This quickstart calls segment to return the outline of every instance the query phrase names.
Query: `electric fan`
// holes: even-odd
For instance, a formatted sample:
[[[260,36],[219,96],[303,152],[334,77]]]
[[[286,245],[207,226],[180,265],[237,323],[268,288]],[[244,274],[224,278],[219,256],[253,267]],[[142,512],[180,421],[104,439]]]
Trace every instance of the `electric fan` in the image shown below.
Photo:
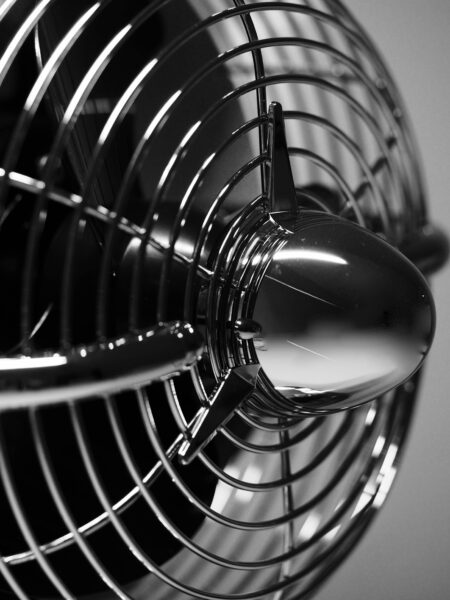
[[[309,597],[351,551],[383,503],[393,481],[414,406],[420,370],[434,331],[434,306],[425,277],[446,260],[445,237],[429,225],[416,149],[403,103],[389,73],[369,39],[339,0],[258,1],[196,0],[4,0],[0,5],[0,274],[1,278],[0,439],[0,590],[2,598],[121,598],[284,599]]]

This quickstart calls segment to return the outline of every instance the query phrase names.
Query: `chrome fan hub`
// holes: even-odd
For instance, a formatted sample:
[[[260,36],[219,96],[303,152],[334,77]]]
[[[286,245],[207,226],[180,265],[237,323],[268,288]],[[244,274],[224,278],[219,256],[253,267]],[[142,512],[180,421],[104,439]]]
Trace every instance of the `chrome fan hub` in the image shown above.
[[[286,409],[289,413],[330,411],[351,408],[373,399],[400,384],[411,376],[421,364],[430,346],[434,330],[434,304],[427,284],[420,272],[394,248],[374,234],[348,221],[316,211],[303,211],[292,224],[293,233],[273,254],[258,288],[253,317],[262,326],[262,334],[255,344],[257,359],[274,388],[288,403]]]
[[[210,354],[218,375],[238,365],[259,364],[261,368],[252,404],[261,415],[290,417],[326,413],[353,408],[371,400],[402,384],[419,368],[432,342],[435,324],[434,303],[426,281],[420,271],[395,248],[375,234],[351,222],[326,212],[314,210],[300,210],[297,215],[278,215],[278,223],[266,212],[262,202],[235,218],[221,247],[214,269],[216,274],[208,296]]]

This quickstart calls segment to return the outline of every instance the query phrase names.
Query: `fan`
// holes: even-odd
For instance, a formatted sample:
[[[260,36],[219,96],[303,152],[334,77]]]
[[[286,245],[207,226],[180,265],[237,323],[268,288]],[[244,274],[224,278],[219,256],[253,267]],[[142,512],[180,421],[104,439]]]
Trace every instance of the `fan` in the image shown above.
[[[375,47],[338,0],[259,1],[229,0],[77,0],[4,0],[0,5],[0,274],[1,278],[0,491],[0,592],[2,598],[112,598],[295,599],[309,597],[353,549],[389,493],[414,408],[421,367],[434,335],[434,304],[425,278],[447,259],[446,237],[429,224],[416,148],[402,100]]]

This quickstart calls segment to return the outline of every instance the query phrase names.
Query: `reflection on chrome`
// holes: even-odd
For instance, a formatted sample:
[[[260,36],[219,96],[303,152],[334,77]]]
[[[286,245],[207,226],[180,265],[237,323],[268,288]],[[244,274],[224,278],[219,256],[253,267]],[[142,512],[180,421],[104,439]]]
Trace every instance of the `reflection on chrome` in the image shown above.
[[[211,507],[215,511],[222,514],[229,502],[231,507],[238,510],[240,509],[234,503],[248,504],[253,498],[256,492],[235,487],[223,481],[219,481],[217,485]],[[263,469],[258,465],[250,463],[245,469],[240,468],[234,464],[229,464],[226,469],[227,474],[237,480],[248,483],[260,483],[264,473]]]
[[[356,516],[372,504],[374,497],[376,493],[376,489],[373,482],[369,481],[365,487],[359,498],[357,503],[352,513],[352,518]]]
[[[331,542],[337,535],[342,526],[340,525],[338,525],[332,529],[324,535],[324,540],[328,542]]]
[[[377,439],[372,452],[372,457],[374,458],[378,458],[381,454],[381,453],[384,448],[386,442],[386,438],[384,436],[380,435]]]
[[[292,232],[281,249],[275,251],[258,288],[252,318],[261,325],[262,330],[255,347],[257,359],[276,392],[290,401],[291,412],[297,414],[303,410],[309,414],[351,408],[374,399],[406,381],[420,366],[431,344],[435,323],[434,304],[427,283],[419,271],[397,250],[377,236],[354,224],[329,214],[305,210],[295,218],[289,228]]]
[[[416,359],[418,352],[413,339],[407,334],[395,337],[382,331],[367,331],[363,333],[335,333],[331,338],[323,334],[299,336],[295,337],[303,344],[294,343],[279,336],[272,336],[269,341],[265,338],[267,349],[259,353],[259,359],[263,368],[271,375],[271,381],[275,387],[285,390],[301,388],[305,392],[309,387],[310,393],[339,392],[366,383],[377,386],[380,379],[393,380],[398,372],[409,374],[409,367]]]
[[[374,505],[377,509],[383,504],[388,494],[396,475],[397,470],[396,459],[399,449],[398,444],[392,443],[387,450],[386,455],[381,467],[378,478],[380,483],[380,486],[377,494],[374,500]]]
[[[284,248],[275,253],[273,258],[277,261],[290,260],[299,260],[316,261],[341,265],[347,265],[348,263],[346,260],[339,256],[329,252],[299,248]]]
[[[261,481],[263,473],[262,469],[258,466],[250,463],[245,470],[241,480],[245,482],[254,483],[258,483]],[[248,490],[242,489],[238,489],[235,493],[236,500],[243,503],[247,503],[251,501],[253,497],[255,492]]]
[[[372,425],[377,414],[377,410],[372,406],[371,405],[366,415],[365,424],[368,428],[369,427]]]
[[[2,371],[36,369],[46,368],[59,366],[67,364],[67,357],[56,354],[52,356],[36,357],[22,356],[11,358],[0,358],[0,371]]]
[[[317,531],[319,527],[320,523],[320,515],[313,511],[307,516],[307,517],[302,525],[298,534],[298,539],[304,541],[311,539]]]
[[[2,374],[2,386],[0,390],[0,410],[8,410],[31,405],[36,406],[47,405],[96,396],[118,393],[123,390],[148,384],[152,381],[164,379],[172,375],[189,369],[201,356],[203,348],[203,340],[200,334],[193,329],[190,323],[175,321],[148,330],[138,335],[132,334],[109,341],[82,347],[76,347],[66,354],[41,355],[33,356],[20,355],[16,357],[0,359],[0,370]],[[19,383],[21,389],[17,389]]]

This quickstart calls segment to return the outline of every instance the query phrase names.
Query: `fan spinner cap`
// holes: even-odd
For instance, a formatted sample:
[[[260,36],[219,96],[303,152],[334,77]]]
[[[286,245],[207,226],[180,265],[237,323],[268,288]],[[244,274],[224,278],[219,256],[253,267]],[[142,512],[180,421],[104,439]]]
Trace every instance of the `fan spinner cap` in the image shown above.
[[[418,269],[397,250],[378,236],[335,215],[306,210],[290,221],[291,233],[282,246],[275,249],[258,288],[252,317],[261,327],[261,335],[254,338],[257,359],[274,389],[275,395],[288,402],[286,408],[289,413],[299,411],[318,412],[352,408],[373,399],[404,382],[419,368],[431,344],[435,326],[434,303],[426,281]]]

